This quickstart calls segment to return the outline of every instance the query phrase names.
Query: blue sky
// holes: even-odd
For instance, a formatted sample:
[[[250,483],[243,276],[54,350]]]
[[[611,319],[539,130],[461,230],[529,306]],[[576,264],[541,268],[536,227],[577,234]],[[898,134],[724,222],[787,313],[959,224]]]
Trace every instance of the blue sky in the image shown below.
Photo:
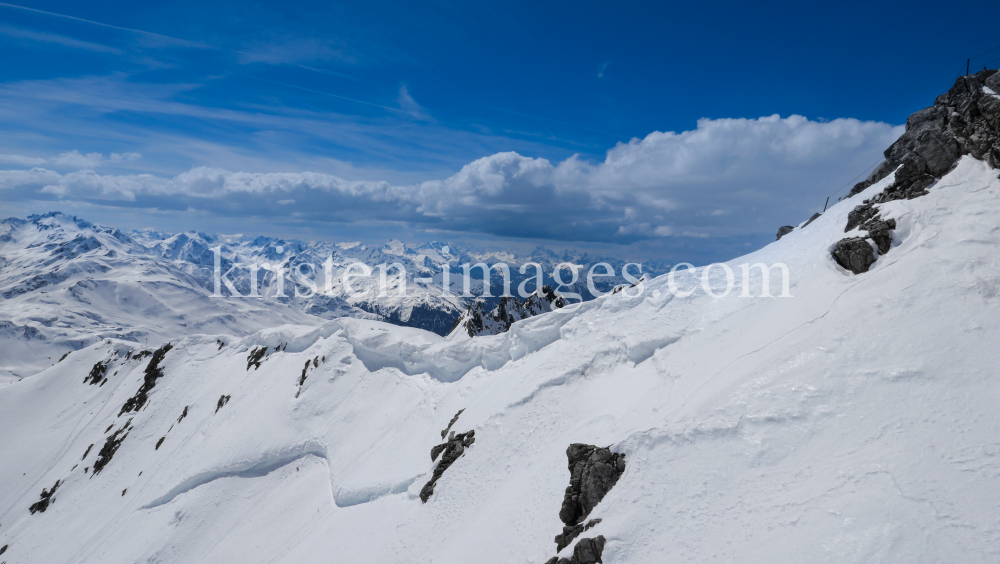
[[[730,258],[771,241],[778,226],[805,220],[833,192],[874,164],[910,113],[931,104],[964,70],[965,60],[1000,44],[997,34],[978,30],[996,12],[993,3],[865,2],[760,4],[740,3],[418,3],[220,2],[34,2],[0,5],[0,216],[62,210],[114,226],[252,233],[318,239],[483,241],[498,246],[506,241],[600,248],[626,254],[699,262]],[[995,68],[1000,49],[975,60]]]

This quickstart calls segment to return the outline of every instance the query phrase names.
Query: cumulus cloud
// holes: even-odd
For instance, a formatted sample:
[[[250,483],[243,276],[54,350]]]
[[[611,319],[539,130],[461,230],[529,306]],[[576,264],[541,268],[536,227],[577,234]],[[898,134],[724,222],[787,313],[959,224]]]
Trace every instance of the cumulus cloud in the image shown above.
[[[103,175],[87,170],[63,174],[41,168],[0,172],[0,187],[70,199],[89,199],[150,207],[200,210],[231,215],[279,215],[321,221],[401,221],[420,226],[499,235],[572,240],[620,242],[671,237],[729,237],[775,231],[776,226],[804,219],[835,189],[873,163],[903,129],[889,124],[848,119],[819,122],[793,115],[784,119],[776,115],[753,119],[702,119],[694,131],[658,132],[614,146],[600,163],[575,157],[556,163],[511,152],[496,153],[473,161],[450,177],[405,186],[377,180],[350,181],[325,173],[258,173],[199,167],[170,178],[147,175]],[[60,163],[79,162],[81,167],[134,158],[122,155],[81,154],[75,151],[58,156]]]

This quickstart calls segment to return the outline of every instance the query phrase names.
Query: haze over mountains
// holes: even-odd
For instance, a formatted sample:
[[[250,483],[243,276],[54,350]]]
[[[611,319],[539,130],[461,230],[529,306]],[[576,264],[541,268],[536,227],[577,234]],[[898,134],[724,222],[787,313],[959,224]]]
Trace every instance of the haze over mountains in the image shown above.
[[[30,375],[55,363],[62,355],[108,337],[155,345],[192,333],[225,333],[241,335],[285,323],[315,325],[340,317],[376,319],[448,335],[460,314],[476,299],[464,296],[462,264],[508,264],[510,290],[515,296],[522,282],[527,293],[535,291],[534,266],[521,273],[520,266],[533,261],[542,267],[545,285],[561,286],[561,290],[592,300],[585,276],[592,264],[606,261],[617,275],[594,278],[599,293],[629,280],[620,274],[627,261],[567,253],[557,254],[540,246],[525,257],[509,252],[473,251],[442,243],[423,244],[411,247],[395,240],[374,248],[357,243],[308,243],[263,237],[224,236],[195,232],[172,234],[147,230],[127,232],[56,212],[24,218],[7,218],[0,225],[0,295],[4,305],[0,320],[0,381],[8,382]],[[367,276],[355,269],[351,292],[344,290],[342,274],[351,263],[387,267],[385,290],[380,289],[379,269]],[[551,276],[561,262],[580,266],[576,282],[560,285]],[[491,270],[491,298],[484,298],[487,309],[495,306],[504,290],[501,271]],[[221,285],[221,298],[211,298],[215,290],[215,248],[219,249],[220,278],[231,281],[240,298]],[[667,265],[655,262],[631,265],[630,276],[663,272]],[[483,295],[482,269],[471,270],[471,295]],[[251,264],[268,265],[258,270],[257,297],[251,297]],[[283,269],[283,297],[277,297],[276,268]],[[400,295],[399,270],[393,264],[404,266],[406,295]],[[444,265],[449,272],[450,296],[442,292]],[[330,259],[331,284],[327,293],[324,264]],[[573,279],[568,266],[559,276],[567,282]],[[312,290],[302,280],[314,283]]]

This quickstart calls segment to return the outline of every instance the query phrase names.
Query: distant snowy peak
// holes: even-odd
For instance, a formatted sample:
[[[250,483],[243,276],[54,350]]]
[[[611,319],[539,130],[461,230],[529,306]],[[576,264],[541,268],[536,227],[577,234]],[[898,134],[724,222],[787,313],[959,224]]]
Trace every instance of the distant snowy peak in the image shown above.
[[[514,322],[545,313],[564,307],[566,303],[565,299],[554,292],[550,286],[545,286],[522,301],[515,296],[501,298],[497,306],[489,312],[485,311],[482,301],[478,301],[469,305],[465,312],[456,320],[449,337],[496,335],[508,331]]]

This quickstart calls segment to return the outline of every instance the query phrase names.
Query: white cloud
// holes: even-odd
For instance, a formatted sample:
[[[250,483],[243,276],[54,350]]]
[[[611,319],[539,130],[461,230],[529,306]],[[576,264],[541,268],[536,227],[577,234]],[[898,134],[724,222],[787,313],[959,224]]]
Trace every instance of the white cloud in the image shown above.
[[[132,152],[128,152],[120,154],[116,153],[111,153],[107,158],[101,153],[92,152],[94,153],[81,154],[77,149],[73,151],[62,153],[51,160],[52,164],[64,167],[75,167],[87,169],[91,169],[96,168],[107,163],[119,163],[135,161],[141,158],[141,154]]]
[[[695,237],[732,236],[766,232],[807,217],[831,192],[866,168],[903,130],[884,123],[842,119],[822,123],[797,116],[782,118],[776,115],[754,119],[699,120],[697,129],[680,133],[656,132],[610,149],[601,163],[573,157],[557,163],[512,152],[498,153],[473,161],[448,178],[407,185],[376,181],[350,181],[324,173],[252,173],[199,166],[172,178],[143,175],[102,175],[86,170],[63,175],[43,169],[0,172],[0,187],[33,189],[67,198],[138,201],[144,205],[175,205],[231,215],[270,213],[271,194],[282,194],[281,204],[300,216],[321,221],[401,221],[454,230],[574,240],[615,241],[678,236]],[[75,162],[82,168],[135,158],[139,156],[84,154],[75,151],[58,156],[59,164]]]
[[[0,163],[13,164],[27,166],[34,166],[44,164],[47,160],[43,158],[31,157],[13,154],[0,154]]]

